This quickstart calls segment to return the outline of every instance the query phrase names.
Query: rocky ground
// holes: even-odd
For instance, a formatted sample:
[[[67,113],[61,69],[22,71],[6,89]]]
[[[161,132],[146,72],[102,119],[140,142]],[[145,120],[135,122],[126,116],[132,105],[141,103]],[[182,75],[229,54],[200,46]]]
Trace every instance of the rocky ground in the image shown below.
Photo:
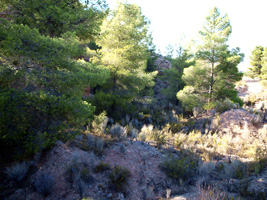
[[[7,200],[61,200],[72,200],[83,199],[106,200],[111,199],[118,200],[127,199],[132,200],[155,199],[190,200],[219,199],[227,198],[232,199],[267,199],[267,172],[266,168],[260,173],[252,175],[243,179],[235,177],[228,177],[229,173],[227,169],[234,160],[226,155],[220,156],[209,162],[198,160],[198,168],[195,168],[194,176],[190,176],[190,171],[187,179],[173,178],[167,175],[163,169],[162,164],[171,156],[178,158],[182,158],[182,153],[181,149],[175,149],[170,143],[157,150],[153,142],[144,142],[130,139],[122,141],[110,140],[105,141],[104,150],[100,152],[92,150],[89,143],[85,138],[91,138],[86,134],[66,143],[58,141],[53,149],[36,155],[33,160],[27,162],[24,168],[27,168],[22,180],[18,180],[18,176],[11,178],[3,173],[0,198]],[[198,121],[195,127],[201,127],[211,131],[214,130],[223,134],[230,134],[237,140],[245,135],[251,139],[251,135],[259,133],[258,130],[267,133],[267,126],[261,113],[255,114],[255,106],[259,102],[255,101],[253,110],[245,109],[233,109],[218,115],[211,113],[207,122],[206,118]],[[263,92],[258,82],[245,78],[243,84],[238,88],[240,97],[246,98],[250,95],[256,95]],[[258,101],[263,102],[263,108],[258,112],[265,110],[266,100],[262,98]],[[83,144],[87,142],[89,147]],[[182,169],[184,166],[177,166]],[[114,178],[118,181],[114,183]],[[260,118],[256,118],[259,114]]]

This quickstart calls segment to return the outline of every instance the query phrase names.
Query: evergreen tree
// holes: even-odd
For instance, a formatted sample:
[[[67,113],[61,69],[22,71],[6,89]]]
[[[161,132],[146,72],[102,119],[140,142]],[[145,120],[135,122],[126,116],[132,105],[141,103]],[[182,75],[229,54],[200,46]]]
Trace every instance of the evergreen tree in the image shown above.
[[[147,25],[148,27],[148,22],[141,12],[141,10],[136,4],[119,3],[117,9],[111,12],[111,15],[106,18],[101,28],[102,30],[101,34],[98,40],[96,41],[98,45],[102,47],[99,51],[100,55],[101,55],[99,60],[110,72],[110,78],[104,86],[96,93],[95,97],[98,107],[100,107],[99,102],[100,97],[106,99],[106,102],[101,102],[102,109],[105,109],[111,115],[115,117],[120,117],[122,110],[126,111],[131,102],[136,99],[142,90],[147,87],[152,87],[154,84],[153,79],[156,74],[153,72],[146,72],[147,64],[147,60],[149,55],[148,48],[151,42],[151,38],[148,32]]]
[[[261,46],[256,46],[252,52],[252,55],[250,57],[251,60],[250,65],[252,66],[249,70],[253,77],[259,77],[261,73],[262,65],[262,60],[264,48]]]
[[[184,83],[181,78],[183,73],[184,69],[190,67],[188,66],[194,65],[193,55],[189,54],[187,50],[182,48],[183,47],[179,47],[177,51],[177,55],[174,59],[173,57],[172,59],[173,55],[169,55],[169,59],[171,63],[172,67],[172,68],[164,70],[164,74],[163,79],[168,81],[170,86],[165,89],[163,89],[163,92],[167,98],[167,99],[173,103],[177,103],[176,92],[184,88]]]
[[[237,93],[234,89],[234,82],[242,79],[242,73],[239,73],[237,66],[242,60],[244,56],[238,48],[229,51],[226,43],[231,32],[231,26],[227,15],[221,17],[217,8],[214,8],[207,17],[202,31],[200,31],[201,40],[198,49],[197,57],[199,60],[195,68],[193,66],[184,71],[183,79],[187,85],[183,91],[178,92],[177,97],[189,111],[195,106],[202,106],[208,103],[222,100],[225,98],[230,98],[231,100],[242,104],[242,101],[238,98]],[[193,95],[197,99],[192,102]]]
[[[221,56],[227,52],[227,47],[228,47],[226,43],[228,40],[229,35],[231,34],[232,28],[230,24],[230,22],[227,15],[221,17],[218,9],[215,6],[215,8],[211,10],[210,14],[206,17],[206,21],[203,27],[203,30],[199,32],[201,38],[202,44],[199,45],[198,58],[206,62],[210,65],[210,77],[209,92],[208,90],[209,95],[208,99],[209,103],[212,99],[213,93],[213,87],[216,80],[215,79],[214,74],[216,65],[221,57]]]
[[[262,57],[262,66],[260,78],[262,79],[261,82],[262,85],[266,88],[267,88],[267,48],[264,48],[263,54]]]
[[[14,0],[6,0],[2,12],[3,17],[0,22],[0,114],[0,139],[1,147],[12,147],[21,153],[31,153],[43,148],[49,147],[55,141],[59,139],[68,138],[80,129],[82,125],[86,124],[93,115],[95,108],[83,100],[84,88],[88,86],[94,87],[105,82],[110,73],[102,67],[77,59],[85,54],[87,42],[96,36],[102,19],[105,15],[99,7],[89,6],[74,0],[70,2],[63,0],[56,1],[44,0],[45,1],[29,0],[20,1]],[[103,1],[98,1],[101,5]]]

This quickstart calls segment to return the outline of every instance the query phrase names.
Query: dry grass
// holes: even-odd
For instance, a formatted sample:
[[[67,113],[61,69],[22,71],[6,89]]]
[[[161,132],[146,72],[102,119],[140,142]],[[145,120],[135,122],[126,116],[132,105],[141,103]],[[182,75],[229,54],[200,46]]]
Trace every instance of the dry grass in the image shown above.
[[[208,133],[203,135],[198,131],[194,131],[188,134],[189,135],[180,133],[179,134],[175,134],[174,139],[174,147],[180,150],[185,149],[200,153],[204,161],[208,161],[212,159],[212,157],[220,155],[222,156],[231,157],[237,156],[242,159],[249,161],[255,161],[257,154],[258,149],[265,149],[266,147],[267,136],[267,132],[264,128],[264,130],[259,130],[257,134],[245,133],[247,134],[237,135],[235,136],[230,133],[225,134],[219,133],[212,134]]]
[[[226,200],[227,198],[227,196],[225,192],[215,187],[213,187],[209,186],[205,189],[200,186],[200,184],[198,184],[197,187],[198,191],[198,195],[192,199],[195,200]]]

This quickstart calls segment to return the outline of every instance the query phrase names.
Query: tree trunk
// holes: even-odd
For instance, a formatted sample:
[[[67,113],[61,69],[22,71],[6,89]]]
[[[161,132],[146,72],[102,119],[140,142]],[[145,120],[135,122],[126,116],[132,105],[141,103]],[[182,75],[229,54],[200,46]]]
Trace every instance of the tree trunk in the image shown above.
[[[211,78],[210,81],[209,90],[209,94],[208,103],[210,103],[212,99],[213,88],[214,78],[214,62],[212,62],[210,78]]]

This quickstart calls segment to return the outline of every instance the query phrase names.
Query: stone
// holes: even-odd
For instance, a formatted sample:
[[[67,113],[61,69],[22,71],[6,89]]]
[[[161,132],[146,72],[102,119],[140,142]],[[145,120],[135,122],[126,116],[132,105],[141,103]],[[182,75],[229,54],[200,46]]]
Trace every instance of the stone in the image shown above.
[[[109,199],[112,199],[113,198],[113,194],[111,193],[107,195],[108,200]]]

